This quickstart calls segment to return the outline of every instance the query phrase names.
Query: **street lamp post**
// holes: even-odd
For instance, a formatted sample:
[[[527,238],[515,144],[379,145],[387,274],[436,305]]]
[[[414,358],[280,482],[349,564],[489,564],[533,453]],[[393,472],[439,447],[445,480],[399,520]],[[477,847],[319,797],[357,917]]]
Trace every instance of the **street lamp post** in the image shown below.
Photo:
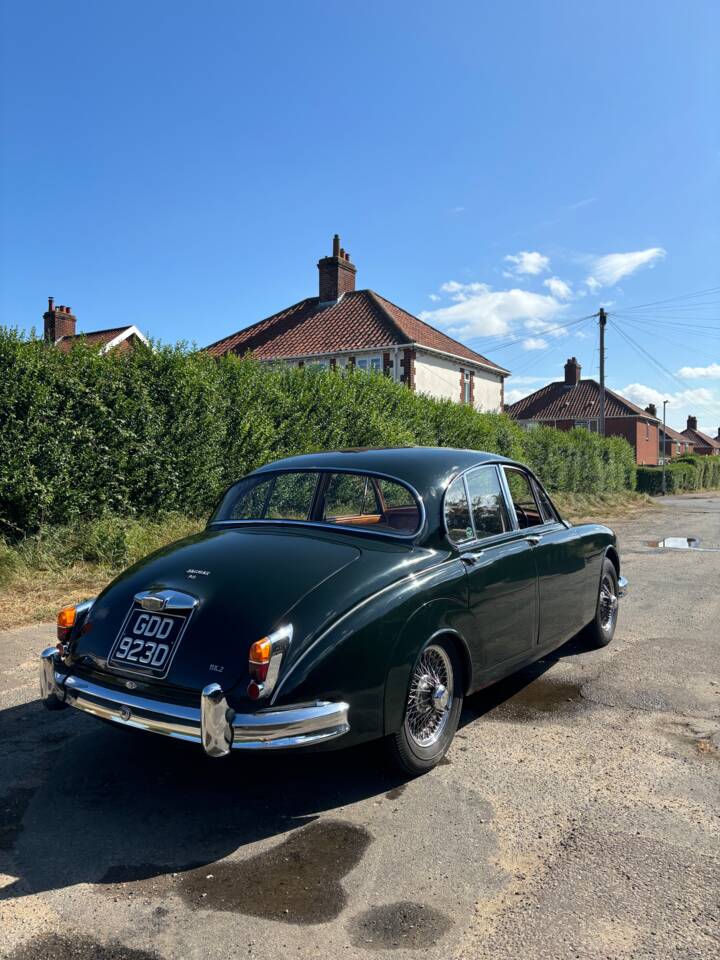
[[[662,494],[666,495],[666,479],[665,466],[667,454],[666,418],[666,407],[669,402],[668,400],[663,400],[663,426],[662,449]]]

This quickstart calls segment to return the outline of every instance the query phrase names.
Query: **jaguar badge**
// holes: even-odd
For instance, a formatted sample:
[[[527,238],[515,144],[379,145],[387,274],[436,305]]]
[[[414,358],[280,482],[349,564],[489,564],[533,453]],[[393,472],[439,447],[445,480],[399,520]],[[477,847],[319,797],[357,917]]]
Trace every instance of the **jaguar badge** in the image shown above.
[[[123,705],[120,709],[120,716],[123,721],[128,721],[131,717],[131,711],[129,707]]]

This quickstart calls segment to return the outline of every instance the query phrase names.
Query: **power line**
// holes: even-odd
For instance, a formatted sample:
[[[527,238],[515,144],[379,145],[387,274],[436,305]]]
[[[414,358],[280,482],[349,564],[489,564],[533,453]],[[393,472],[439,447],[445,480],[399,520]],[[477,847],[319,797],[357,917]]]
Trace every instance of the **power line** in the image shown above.
[[[633,306],[625,309],[632,310],[641,309],[645,307],[649,307],[691,299],[695,297],[720,293],[720,286],[677,296]]]
[[[665,375],[685,389],[692,389],[689,385],[674,374],[652,355],[648,351],[617,324],[613,322],[612,326],[636,351],[644,355],[646,359]]]

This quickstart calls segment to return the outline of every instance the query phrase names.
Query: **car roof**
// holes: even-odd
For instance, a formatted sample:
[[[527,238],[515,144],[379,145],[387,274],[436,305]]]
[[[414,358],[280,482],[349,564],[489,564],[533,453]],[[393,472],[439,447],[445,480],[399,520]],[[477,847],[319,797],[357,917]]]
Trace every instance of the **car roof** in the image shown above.
[[[407,482],[423,496],[431,490],[443,489],[450,477],[475,465],[498,462],[516,463],[508,458],[488,452],[444,447],[407,446],[403,447],[369,448],[356,448],[300,455],[272,462],[258,469],[254,473],[270,472],[276,470],[342,470],[383,474]]]

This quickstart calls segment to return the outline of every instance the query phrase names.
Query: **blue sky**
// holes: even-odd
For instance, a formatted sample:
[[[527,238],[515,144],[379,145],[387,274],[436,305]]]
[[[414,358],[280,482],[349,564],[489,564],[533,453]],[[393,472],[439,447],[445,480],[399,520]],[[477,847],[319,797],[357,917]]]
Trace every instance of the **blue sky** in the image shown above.
[[[712,0],[588,4],[572,2],[335,4],[214,2],[26,3],[2,5],[0,68],[2,99],[0,322],[25,328],[39,325],[48,294],[73,307],[82,330],[133,322],[157,338],[205,344],[316,291],[316,263],[338,231],[358,267],[358,286],[370,287],[466,341],[515,372],[511,397],[558,377],[566,356],[577,354],[586,375],[597,374],[597,333],[591,321],[559,327],[608,305],[608,383],[640,402],[671,396],[668,419],[677,426],[692,412],[713,435],[720,424],[720,148],[719,5]],[[660,368],[622,336],[621,330],[648,351]],[[664,299],[656,308],[630,309]]]

